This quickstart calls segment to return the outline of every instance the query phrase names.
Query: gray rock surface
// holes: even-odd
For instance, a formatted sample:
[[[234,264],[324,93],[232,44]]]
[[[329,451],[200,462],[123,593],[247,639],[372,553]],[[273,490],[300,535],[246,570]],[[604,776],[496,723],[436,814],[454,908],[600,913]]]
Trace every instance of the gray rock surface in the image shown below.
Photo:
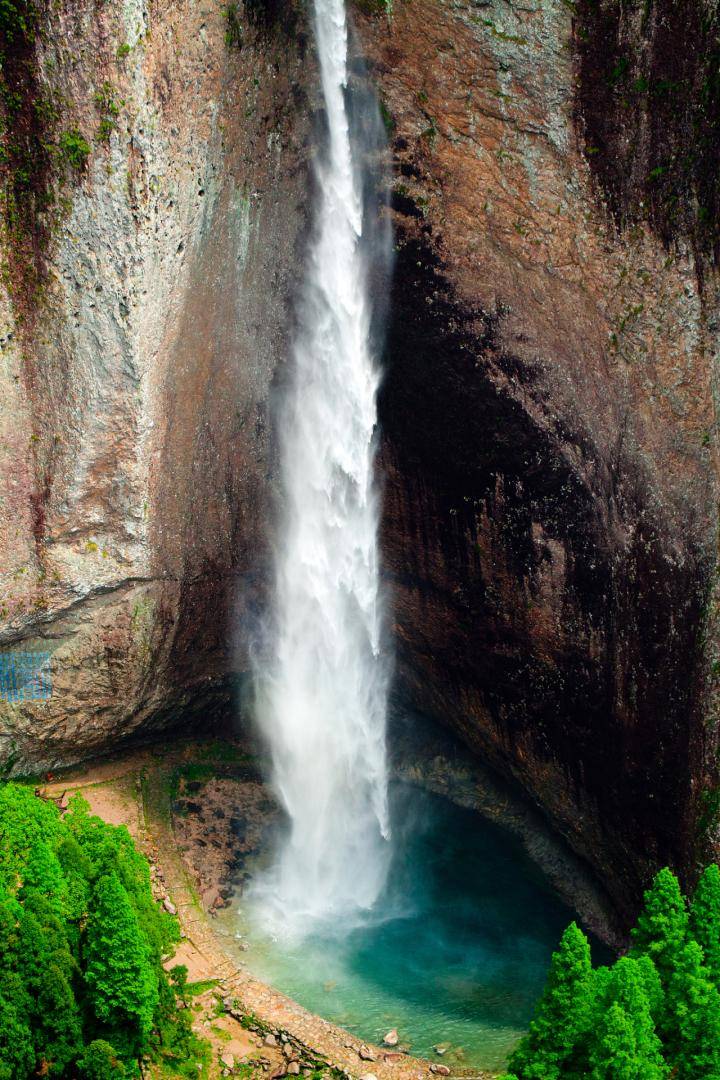
[[[0,704],[0,759],[16,754],[24,768],[44,769],[111,749],[133,733],[147,734],[195,715],[209,717],[228,704],[227,674],[246,665],[244,625],[266,568],[270,506],[269,400],[271,384],[284,353],[290,294],[297,276],[296,241],[305,224],[307,107],[302,94],[307,68],[297,36],[248,30],[242,50],[226,45],[224,9],[189,3],[155,6],[134,0],[123,6],[54,5],[48,15],[37,63],[41,78],[68,101],[60,124],[76,123],[92,147],[85,171],[76,184],[57,188],[65,209],[44,252],[43,292],[29,310],[22,281],[7,274],[0,288],[0,649],[51,652],[52,694],[48,701]],[[104,86],[119,105],[115,130],[100,140],[97,95]]]

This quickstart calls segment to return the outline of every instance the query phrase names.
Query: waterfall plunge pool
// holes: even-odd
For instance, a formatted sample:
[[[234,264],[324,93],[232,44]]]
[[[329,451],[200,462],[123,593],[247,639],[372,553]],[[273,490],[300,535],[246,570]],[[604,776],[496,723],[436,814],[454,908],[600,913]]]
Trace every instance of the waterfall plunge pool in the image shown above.
[[[393,857],[385,890],[363,924],[350,926],[323,925],[299,942],[269,933],[248,897],[236,896],[231,906],[218,916],[218,928],[229,947],[253,974],[317,1014],[369,1042],[380,1043],[389,1030],[397,1028],[400,1046],[413,1054],[457,1067],[502,1069],[510,1052],[526,1028],[543,987],[551,954],[574,914],[560,899],[513,835],[477,814],[407,784],[395,783],[392,787]],[[594,940],[592,949],[603,959],[607,950]]]

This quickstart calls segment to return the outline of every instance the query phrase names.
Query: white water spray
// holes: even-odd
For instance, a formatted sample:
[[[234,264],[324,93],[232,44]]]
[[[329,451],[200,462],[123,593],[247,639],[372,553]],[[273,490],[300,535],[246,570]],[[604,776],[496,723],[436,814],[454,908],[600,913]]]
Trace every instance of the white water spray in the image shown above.
[[[364,212],[362,158],[377,147],[376,102],[365,102],[364,124],[352,132],[346,93],[348,30],[343,0],[315,0],[315,28],[327,125],[327,150],[316,166],[319,195],[293,355],[293,378],[281,419],[284,513],[277,556],[272,661],[260,674],[259,719],[271,747],[274,784],[290,818],[290,832],[273,869],[261,885],[262,900],[287,927],[297,931],[318,918],[346,919],[371,906],[384,884],[389,854],[385,736],[388,672],[384,655],[378,560],[378,508],[373,476],[378,370],[372,354],[368,273],[376,259],[385,269],[389,262],[389,233],[378,226],[377,215]]]

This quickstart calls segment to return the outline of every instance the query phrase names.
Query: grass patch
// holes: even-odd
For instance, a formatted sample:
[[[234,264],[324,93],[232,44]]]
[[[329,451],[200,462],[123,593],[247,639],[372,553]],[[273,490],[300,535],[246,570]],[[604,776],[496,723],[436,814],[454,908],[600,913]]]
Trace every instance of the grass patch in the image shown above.
[[[271,1026],[260,1018],[254,1012],[247,1012],[242,1015],[239,1022],[245,1030],[251,1030],[259,1033],[266,1034],[273,1031]]]
[[[215,770],[213,766],[208,764],[193,763],[176,767],[171,774],[169,788],[171,803],[175,801],[180,794],[181,781],[187,783],[198,783],[203,784],[214,778]]]
[[[218,761],[224,763],[245,763],[251,760],[251,756],[244,751],[236,744],[219,739],[216,739],[205,745],[200,748],[198,756],[201,762]]]
[[[186,983],[186,993],[188,997],[197,997],[214,988],[219,985],[219,980],[215,979],[209,979],[205,980],[200,980]]]

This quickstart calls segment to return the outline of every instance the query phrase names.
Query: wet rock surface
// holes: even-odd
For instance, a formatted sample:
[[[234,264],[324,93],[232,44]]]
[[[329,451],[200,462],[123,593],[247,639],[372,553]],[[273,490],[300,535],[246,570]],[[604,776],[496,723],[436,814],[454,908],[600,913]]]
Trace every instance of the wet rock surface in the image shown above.
[[[39,771],[106,752],[125,740],[228,712],[236,646],[243,658],[248,636],[228,631],[253,606],[267,562],[270,387],[285,347],[290,294],[296,280],[297,240],[305,225],[307,108],[303,33],[294,19],[245,30],[242,50],[227,44],[225,10],[192,4],[97,6],[79,0],[37,6],[41,24],[28,58],[37,86],[62,106],[56,130],[43,133],[47,143],[76,126],[89,148],[84,166],[42,179],[61,211],[48,231],[45,213],[29,214],[41,232],[28,241],[38,257],[37,287],[28,288],[28,268],[13,260],[13,246],[0,242],[6,273],[0,286],[0,650],[51,652],[52,692],[48,701],[0,702],[0,756]]]
[[[248,770],[242,778],[213,778],[206,781],[191,780],[180,776],[177,793],[172,805],[174,834],[184,862],[196,885],[204,909],[211,914],[227,906],[234,893],[241,894],[250,874],[247,864],[251,857],[269,849],[271,835],[281,819],[279,807],[261,779]]]
[[[694,253],[680,235],[670,250],[639,204],[632,223],[619,232],[588,165],[578,115],[603,76],[594,38],[584,44],[584,56],[597,55],[595,75],[581,61],[571,5],[419,1],[396,9],[391,23],[362,16],[361,36],[392,124],[397,265],[391,304],[386,377],[380,400],[385,478],[384,548],[395,617],[400,698],[449,724],[478,755],[521,784],[603,881],[628,920],[654,868],[667,862],[691,877],[701,850],[710,850],[714,824],[700,791],[715,784],[716,723],[711,669],[716,650],[713,574],[716,561],[715,417],[712,396],[718,315],[715,277],[701,277]],[[630,48],[631,32],[624,23],[620,48]]]

